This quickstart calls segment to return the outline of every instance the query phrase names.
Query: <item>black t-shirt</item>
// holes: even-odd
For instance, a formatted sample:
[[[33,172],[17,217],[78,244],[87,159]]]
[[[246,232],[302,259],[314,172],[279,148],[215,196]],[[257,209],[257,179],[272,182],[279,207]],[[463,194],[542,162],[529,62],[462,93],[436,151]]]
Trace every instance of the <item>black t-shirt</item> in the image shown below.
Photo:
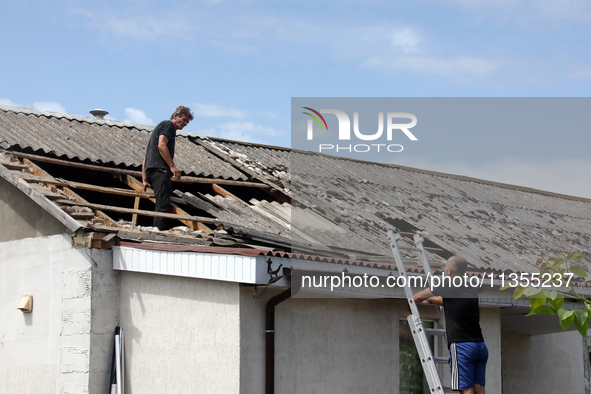
[[[479,322],[480,312],[479,314],[478,292],[476,288],[470,286],[466,287],[442,287],[434,287],[432,291],[435,296],[442,296],[445,315],[447,339],[448,344],[456,342],[483,342],[484,340]]]
[[[167,146],[171,156],[174,160],[175,141],[176,135],[176,130],[173,124],[169,119],[161,122],[156,126],[151,134],[146,151],[145,162],[144,167],[146,171],[149,169],[161,169],[166,170],[168,175],[172,176],[170,168],[159,153],[158,146],[159,136],[164,135],[168,137],[168,141]]]

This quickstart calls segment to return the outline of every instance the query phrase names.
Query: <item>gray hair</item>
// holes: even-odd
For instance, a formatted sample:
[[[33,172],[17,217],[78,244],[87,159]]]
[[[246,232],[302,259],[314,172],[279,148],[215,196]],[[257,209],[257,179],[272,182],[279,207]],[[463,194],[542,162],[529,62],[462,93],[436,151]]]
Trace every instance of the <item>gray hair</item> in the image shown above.
[[[193,119],[193,114],[191,110],[187,107],[183,106],[178,106],[171,116],[171,121],[176,114],[179,117],[187,116],[187,117],[191,122]]]

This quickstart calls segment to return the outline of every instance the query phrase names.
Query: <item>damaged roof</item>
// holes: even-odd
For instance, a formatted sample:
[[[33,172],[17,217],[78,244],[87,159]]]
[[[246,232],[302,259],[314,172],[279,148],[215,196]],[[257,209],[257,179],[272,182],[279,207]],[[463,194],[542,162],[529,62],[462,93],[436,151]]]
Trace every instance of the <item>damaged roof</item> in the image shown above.
[[[0,105],[0,130],[2,130],[1,148],[10,150],[15,149],[35,152],[81,161],[140,169],[142,164],[150,133],[153,127],[99,119]],[[177,164],[186,174],[223,179],[245,180],[246,176],[226,162],[220,159],[198,143],[185,143],[190,138],[196,140],[200,138],[196,135],[190,136],[186,133],[178,133],[175,160]]]
[[[470,178],[403,167],[341,158],[314,153],[184,134],[178,137],[175,160],[184,173],[182,182],[175,183],[174,212],[167,215],[180,220],[178,229],[161,233],[148,226],[153,213],[153,194],[142,192],[139,171],[151,127],[5,106],[0,106],[0,147],[4,149],[0,162],[0,175],[11,182],[35,191],[27,194],[42,202],[73,231],[115,232],[121,240],[213,247],[226,247],[322,256],[337,264],[347,261],[365,261],[390,265],[393,261],[385,233],[393,227],[409,238],[417,231],[422,232],[431,259],[441,262],[454,253],[466,257],[475,271],[531,271],[539,252],[582,251],[588,257],[591,253],[591,200]],[[583,265],[591,266],[591,260],[586,257]]]
[[[530,271],[540,252],[582,251],[587,256],[591,255],[591,200],[460,176],[432,172],[399,166],[367,162],[307,152],[221,141],[229,154],[241,159],[248,158],[250,167],[264,168],[269,177],[277,174],[275,179],[288,187],[294,201],[317,212],[339,229],[331,231],[320,226],[308,229],[307,234],[333,249],[364,251],[388,256],[389,248],[384,235],[390,227],[409,232],[422,231],[431,245],[465,257],[476,268],[488,270]],[[291,216],[292,224],[309,223],[309,219],[293,210]],[[284,166],[289,168],[289,179],[282,174]],[[591,260],[586,256],[585,263],[590,266]]]

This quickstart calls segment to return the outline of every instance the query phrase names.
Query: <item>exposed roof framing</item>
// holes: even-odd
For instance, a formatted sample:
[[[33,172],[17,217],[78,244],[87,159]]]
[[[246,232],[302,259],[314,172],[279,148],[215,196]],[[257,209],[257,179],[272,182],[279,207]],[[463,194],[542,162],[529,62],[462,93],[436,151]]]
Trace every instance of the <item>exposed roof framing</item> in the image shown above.
[[[235,215],[224,215],[224,209],[209,193],[225,198],[230,198],[242,204],[249,211],[250,205],[234,193],[270,189],[269,185],[256,182],[239,181],[196,177],[182,177],[183,182],[175,182],[175,187],[194,188],[189,190],[175,190],[176,197],[172,197],[173,205],[169,213],[154,212],[153,207],[141,208],[141,201],[150,201],[155,204],[155,198],[152,190],[143,191],[143,184],[135,177],[141,177],[141,172],[133,170],[79,162],[15,151],[0,150],[6,159],[2,159],[3,169],[10,172],[10,175],[32,190],[39,190],[44,199],[44,204],[51,207],[55,213],[72,219],[72,223],[77,219],[76,226],[69,225],[69,229],[83,230],[85,229],[104,232],[109,228],[117,229],[135,227],[144,233],[143,240],[147,239],[143,227],[137,224],[149,225],[145,218],[162,217],[178,220],[197,234],[197,238],[187,233],[189,241],[198,244],[233,245],[242,244],[246,247],[251,247],[242,240],[222,240],[228,230],[232,232],[240,227],[239,238],[247,237],[254,246],[264,247],[274,243],[268,239],[269,235],[263,231],[260,236],[258,231],[239,226],[223,218],[239,218]],[[207,242],[200,240],[200,233],[213,235],[213,240]],[[289,247],[289,239],[280,242],[282,248]],[[260,241],[252,241],[251,233],[256,233],[255,237]],[[128,215],[124,222],[120,220],[120,215]],[[148,237],[155,240],[163,238],[155,235]],[[233,193],[223,187],[232,187]],[[111,245],[101,241],[100,245]],[[218,235],[217,228],[223,230]],[[99,241],[92,239],[98,245]],[[17,182],[9,178],[12,183]]]
[[[83,227],[80,223],[67,214],[54,204],[47,198],[33,188],[27,183],[18,177],[14,175],[4,166],[2,161],[0,164],[0,176],[15,186],[22,191],[40,206],[47,211],[63,224],[71,231],[76,231]]]
[[[89,164],[67,160],[60,159],[21,152],[14,151],[10,151],[10,154],[22,158],[70,167],[74,167],[87,169],[115,174],[129,175],[134,177],[141,178],[141,171],[137,171],[133,170]],[[265,189],[272,187],[264,183],[260,183],[241,181],[237,181],[222,179],[205,178],[201,177],[184,176],[179,180],[173,180],[173,182],[191,184],[196,183],[225,185],[251,187]]]

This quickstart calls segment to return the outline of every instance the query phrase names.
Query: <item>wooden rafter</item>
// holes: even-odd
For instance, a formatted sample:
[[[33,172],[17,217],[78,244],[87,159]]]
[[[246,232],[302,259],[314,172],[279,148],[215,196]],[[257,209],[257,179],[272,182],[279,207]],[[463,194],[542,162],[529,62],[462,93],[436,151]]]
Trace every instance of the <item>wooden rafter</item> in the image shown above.
[[[16,172],[15,175],[30,183],[43,183],[56,186],[64,186],[76,189],[82,189],[97,192],[108,194],[112,194],[138,198],[143,198],[148,199],[155,196],[153,195],[155,194],[146,192],[112,187],[105,187],[67,180],[60,178],[51,178],[39,176],[31,174],[25,174],[20,172]],[[172,202],[183,204],[189,204],[181,198],[172,197]]]
[[[23,160],[24,164],[28,165],[33,171],[33,174],[39,176],[49,178],[54,178],[48,173],[39,167],[34,163],[28,159],[24,158]],[[62,190],[63,190],[65,194],[73,198],[79,202],[87,203],[87,201],[69,188],[69,187],[62,186]],[[96,216],[103,220],[106,224],[115,225],[115,221],[110,217],[104,213],[99,210],[96,211]]]
[[[59,221],[63,224],[71,231],[77,231],[84,226],[65,212],[40,193],[33,188],[28,183],[12,173],[2,165],[0,165],[0,177],[6,180],[24,193],[42,208],[48,212]]]
[[[241,199],[223,188],[224,187],[218,186],[220,185],[213,184],[212,187],[215,192],[223,197],[230,197],[247,206],[251,206],[249,204],[245,202]]]
[[[168,218],[196,222],[200,222],[208,224],[214,224],[215,219],[210,218],[186,215],[181,215],[169,213],[165,213],[135,209],[118,207],[92,203],[67,200],[57,200],[56,203],[66,205],[87,207],[92,209],[109,211],[122,213],[135,214],[146,216]]]
[[[137,192],[143,192],[143,184],[133,177],[126,175],[116,176],[116,178],[120,180],[126,184]],[[202,222],[197,222],[190,220],[179,219],[182,223],[186,225],[190,228],[194,230],[202,230],[208,234],[213,231]],[[181,216],[190,216],[187,212],[174,203],[171,203],[171,213]],[[155,203],[156,201],[152,190],[150,188],[150,193],[151,197],[149,197],[150,201]]]
[[[15,156],[32,160],[65,166],[86,169],[114,174],[128,175],[137,178],[141,178],[141,171],[128,170],[124,169],[100,166],[96,165],[81,163],[58,159],[51,158],[37,155],[11,151],[6,151]],[[206,178],[187,176],[182,176],[180,180],[173,180],[173,182],[180,183],[186,183],[190,184],[194,183],[211,184],[216,184],[257,188],[266,189],[270,189],[269,185],[262,183],[248,182],[219,179]]]

